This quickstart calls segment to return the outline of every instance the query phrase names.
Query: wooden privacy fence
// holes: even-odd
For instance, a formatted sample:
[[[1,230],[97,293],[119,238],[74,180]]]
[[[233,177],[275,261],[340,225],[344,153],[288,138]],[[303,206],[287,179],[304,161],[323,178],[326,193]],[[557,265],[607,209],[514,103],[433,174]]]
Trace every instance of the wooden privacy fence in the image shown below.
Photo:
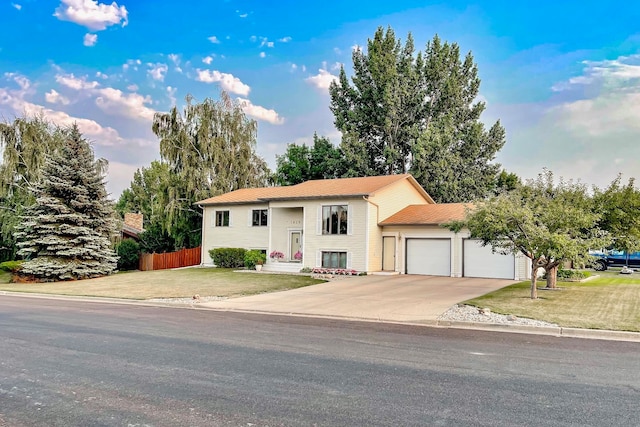
[[[139,270],[144,271],[167,269],[198,265],[201,263],[201,247],[189,249],[183,249],[176,252],[156,254],[141,254],[139,262]]]

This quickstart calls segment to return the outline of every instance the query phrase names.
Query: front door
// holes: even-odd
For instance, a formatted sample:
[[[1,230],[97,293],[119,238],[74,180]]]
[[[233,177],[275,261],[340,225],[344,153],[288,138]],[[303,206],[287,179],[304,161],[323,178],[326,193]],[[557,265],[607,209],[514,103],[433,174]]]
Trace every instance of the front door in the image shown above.
[[[297,259],[296,257],[296,253],[302,253],[301,242],[301,231],[291,231],[290,234],[290,261],[301,261],[301,258]]]
[[[396,238],[393,236],[383,236],[383,260],[382,271],[395,271],[395,246]]]

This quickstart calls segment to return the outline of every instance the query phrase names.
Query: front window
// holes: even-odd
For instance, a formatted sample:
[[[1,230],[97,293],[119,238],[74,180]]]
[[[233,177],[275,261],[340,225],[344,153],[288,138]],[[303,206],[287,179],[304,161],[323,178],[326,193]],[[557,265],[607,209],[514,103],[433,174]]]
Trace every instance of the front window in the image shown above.
[[[227,210],[223,211],[216,211],[215,214],[215,226],[218,227],[228,227],[229,225],[229,212],[230,211]]]
[[[268,210],[266,209],[258,209],[252,211],[252,226],[267,226]]]
[[[331,206],[322,206],[323,230],[322,234],[347,234],[348,209],[348,205],[331,205]]]
[[[322,268],[334,268],[347,269],[347,252],[335,252],[323,251],[322,254]]]

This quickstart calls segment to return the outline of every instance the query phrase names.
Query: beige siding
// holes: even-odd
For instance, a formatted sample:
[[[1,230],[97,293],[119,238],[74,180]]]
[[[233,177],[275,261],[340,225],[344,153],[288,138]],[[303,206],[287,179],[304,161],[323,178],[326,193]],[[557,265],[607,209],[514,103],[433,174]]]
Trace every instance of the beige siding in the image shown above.
[[[276,211],[282,208],[294,207],[302,209],[303,235],[303,267],[315,268],[320,266],[319,254],[323,251],[334,251],[347,252],[349,267],[359,271],[367,271],[365,262],[366,256],[367,203],[362,199],[324,199],[322,200],[314,200],[291,202],[292,201],[281,202],[275,201],[270,204],[272,211]],[[350,225],[349,229],[350,233],[346,235],[323,235],[319,226],[321,222],[321,207],[328,205],[344,205],[348,205]],[[274,224],[271,237],[272,244],[288,238],[288,232],[283,228],[278,229]],[[274,246],[274,249],[282,250]]]
[[[369,197],[369,200],[379,206],[377,222],[378,223],[410,205],[421,204],[427,204],[429,203],[415,187],[407,180],[401,180],[378,191]]]
[[[252,226],[251,221],[251,213],[253,209],[267,209],[267,204],[251,205],[207,206],[203,212],[203,220],[202,263],[206,265],[211,265],[212,261],[208,252],[210,249],[223,247],[239,247],[247,249],[268,249],[269,226]],[[215,211],[229,210],[230,214],[230,227],[215,227]],[[269,218],[267,223],[271,223],[271,218]]]

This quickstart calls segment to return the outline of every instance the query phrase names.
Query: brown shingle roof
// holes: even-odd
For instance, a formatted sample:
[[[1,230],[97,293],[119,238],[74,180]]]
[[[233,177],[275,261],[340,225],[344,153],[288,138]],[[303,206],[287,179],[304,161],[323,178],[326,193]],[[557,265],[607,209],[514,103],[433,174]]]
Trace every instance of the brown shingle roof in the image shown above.
[[[449,203],[447,204],[438,204],[410,205],[381,222],[380,225],[438,225],[455,220],[464,220],[467,208],[471,208],[472,204],[458,203]]]
[[[407,174],[397,175],[379,176],[306,181],[297,185],[282,187],[267,187],[238,190],[197,202],[198,205],[232,204],[253,203],[272,200],[312,199],[319,198],[342,197],[353,197],[368,196],[385,187],[396,182],[406,179],[419,191],[423,194],[426,199],[432,202],[431,198],[411,175]]]

